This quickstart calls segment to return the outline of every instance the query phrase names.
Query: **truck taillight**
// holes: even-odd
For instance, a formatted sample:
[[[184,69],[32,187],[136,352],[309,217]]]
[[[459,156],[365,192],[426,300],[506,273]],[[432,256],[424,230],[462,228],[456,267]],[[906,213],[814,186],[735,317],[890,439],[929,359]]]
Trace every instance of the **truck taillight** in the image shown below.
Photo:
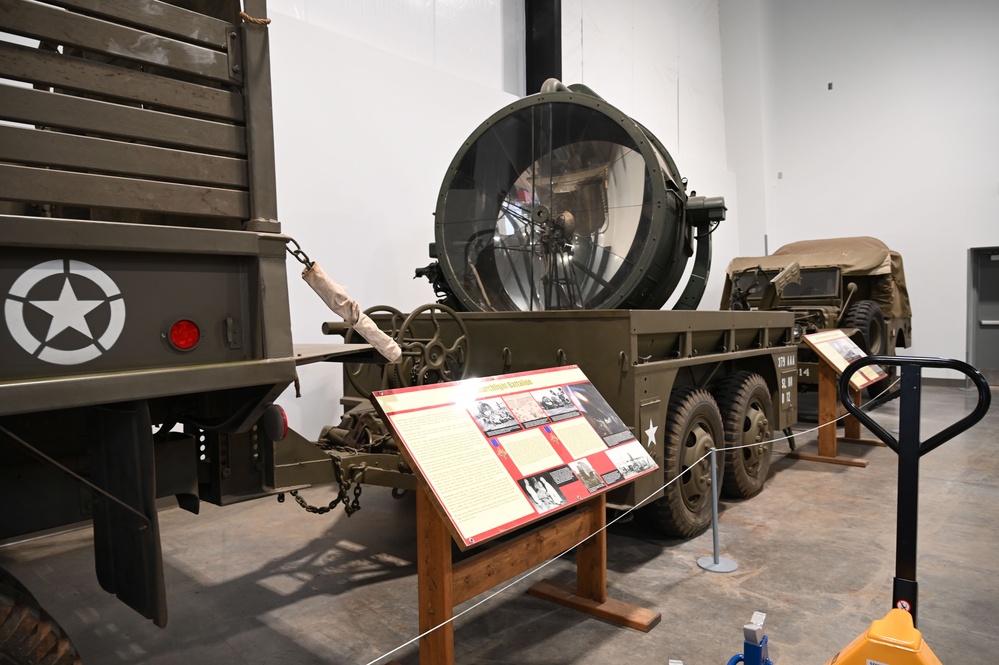
[[[194,322],[186,319],[182,319],[174,323],[169,329],[168,338],[172,346],[177,349],[183,351],[187,351],[192,349],[197,345],[200,340],[200,330]]]
[[[289,429],[287,414],[283,408],[276,404],[270,404],[261,417],[260,422],[266,434],[271,440],[276,442],[281,441],[286,437]]]

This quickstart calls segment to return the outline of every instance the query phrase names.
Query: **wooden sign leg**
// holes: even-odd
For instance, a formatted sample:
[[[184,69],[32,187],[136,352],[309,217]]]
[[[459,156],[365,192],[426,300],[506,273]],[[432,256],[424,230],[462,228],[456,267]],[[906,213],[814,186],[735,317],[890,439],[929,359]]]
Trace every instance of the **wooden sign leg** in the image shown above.
[[[417,523],[419,630],[421,634],[453,617],[451,537],[440,515],[427,495],[427,489],[421,484],[417,491]],[[420,639],[420,664],[425,665],[454,665],[454,623],[449,623]]]
[[[838,413],[837,405],[838,401],[836,390],[836,372],[828,362],[820,361],[819,366],[819,393],[818,397],[819,413],[819,424],[833,423],[837,419]],[[837,428],[834,423],[820,428],[818,435],[818,456],[835,458],[837,454]]]
[[[820,425],[818,432],[818,455],[810,454],[797,450],[789,453],[789,457],[805,460],[860,467],[867,467],[868,461],[857,458],[839,457],[837,453],[837,442],[841,440],[837,438],[837,426],[833,423],[838,419],[839,403],[837,389],[837,376],[835,368],[824,359],[820,359],[818,382],[818,421]],[[846,424],[846,431],[848,435],[851,430],[850,420],[852,420],[859,433],[859,422],[848,416]],[[854,400],[859,399],[854,394]]]
[[[590,521],[589,531],[594,535],[577,548],[577,594],[581,597],[601,603],[607,601],[606,586],[606,579],[607,561],[606,554],[607,542],[605,526],[606,522],[606,499],[602,493],[597,499],[590,501],[589,513]]]
[[[860,423],[856,418],[851,415],[847,415],[844,419],[844,438],[858,440],[861,438],[860,427]],[[850,391],[850,399],[857,405],[862,405],[861,391],[851,386]]]
[[[887,445],[878,439],[862,438],[860,421],[851,415],[848,415],[844,420],[844,435],[838,441],[883,447]],[[862,405],[862,391],[851,387],[850,392],[853,403],[857,405]]]

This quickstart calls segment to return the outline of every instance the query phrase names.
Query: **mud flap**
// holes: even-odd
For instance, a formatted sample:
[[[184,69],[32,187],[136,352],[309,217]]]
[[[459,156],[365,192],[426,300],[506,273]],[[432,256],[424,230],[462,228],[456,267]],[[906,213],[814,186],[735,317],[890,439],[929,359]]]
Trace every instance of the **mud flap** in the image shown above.
[[[156,494],[154,453],[151,422],[148,405],[144,400],[94,408],[90,410],[90,441],[92,476],[95,483],[145,517],[146,519],[105,497],[96,497],[94,511],[94,542],[97,577],[101,586],[161,628],[167,624],[167,614],[163,566],[155,501]]]

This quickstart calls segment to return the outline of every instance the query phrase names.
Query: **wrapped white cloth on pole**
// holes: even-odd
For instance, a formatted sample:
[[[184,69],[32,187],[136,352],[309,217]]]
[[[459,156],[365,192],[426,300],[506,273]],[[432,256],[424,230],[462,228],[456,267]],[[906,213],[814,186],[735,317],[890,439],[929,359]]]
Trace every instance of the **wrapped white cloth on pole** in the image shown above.
[[[361,309],[357,302],[350,298],[343,287],[332,280],[316,262],[302,272],[302,277],[331,309],[353,327],[356,332],[390,362],[397,362],[403,353],[396,341],[382,331]]]

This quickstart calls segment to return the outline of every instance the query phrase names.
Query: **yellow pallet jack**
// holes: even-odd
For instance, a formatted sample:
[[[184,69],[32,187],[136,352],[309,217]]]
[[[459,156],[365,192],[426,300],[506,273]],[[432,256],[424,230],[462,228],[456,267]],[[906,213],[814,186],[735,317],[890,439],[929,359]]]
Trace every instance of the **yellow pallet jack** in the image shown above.
[[[826,665],[942,665],[916,627],[917,613],[916,554],[917,544],[919,458],[979,422],[990,408],[991,392],[985,377],[978,370],[963,362],[939,358],[866,356],[856,360],[845,369],[839,381],[839,396],[845,408],[899,456],[898,501],[896,547],[896,572],[893,585],[893,607],[883,619],[875,620],[868,629],[826,663]],[[921,383],[921,371],[923,367],[950,369],[963,373],[974,382],[978,390],[979,401],[973,412],[921,443],[919,438]],[[899,436],[897,440],[850,399],[850,378],[859,369],[872,364],[897,366],[901,368],[901,387],[897,394],[899,401]]]

